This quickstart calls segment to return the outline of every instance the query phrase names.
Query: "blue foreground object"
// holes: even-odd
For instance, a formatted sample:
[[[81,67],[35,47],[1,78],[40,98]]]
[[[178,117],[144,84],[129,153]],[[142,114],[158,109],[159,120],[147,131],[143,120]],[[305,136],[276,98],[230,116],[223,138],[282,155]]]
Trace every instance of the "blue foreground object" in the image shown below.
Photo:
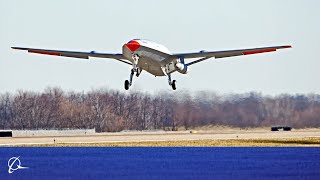
[[[106,147],[97,148],[91,147],[74,147],[70,148],[52,147],[32,147],[28,148],[10,147],[0,148],[0,179],[111,179],[215,179],[259,179],[263,178],[274,179],[320,179],[320,148],[290,147],[192,147],[122,147],[118,148]],[[29,167],[25,169],[18,169],[9,174],[8,171],[8,160],[12,157],[19,157],[21,167]],[[12,169],[17,167],[19,161],[15,161],[12,165]]]

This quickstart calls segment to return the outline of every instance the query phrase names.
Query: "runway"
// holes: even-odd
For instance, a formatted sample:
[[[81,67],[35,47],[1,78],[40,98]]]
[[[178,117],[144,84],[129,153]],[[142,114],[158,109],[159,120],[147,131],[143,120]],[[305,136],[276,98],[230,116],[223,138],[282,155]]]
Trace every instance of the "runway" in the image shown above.
[[[22,137],[4,138],[0,138],[0,146],[9,146],[32,145],[57,144],[68,143],[72,144],[93,143],[107,143],[140,142],[154,142],[177,141],[186,141],[209,140],[224,140],[247,139],[291,139],[312,138],[310,137],[320,138],[320,130],[316,129],[312,129],[310,130],[305,130],[283,131],[273,132],[266,130],[225,130],[227,131],[219,130],[193,131],[185,131],[167,132],[163,131],[151,132],[128,132],[106,133],[96,133],[92,135],[68,136],[53,136]]]

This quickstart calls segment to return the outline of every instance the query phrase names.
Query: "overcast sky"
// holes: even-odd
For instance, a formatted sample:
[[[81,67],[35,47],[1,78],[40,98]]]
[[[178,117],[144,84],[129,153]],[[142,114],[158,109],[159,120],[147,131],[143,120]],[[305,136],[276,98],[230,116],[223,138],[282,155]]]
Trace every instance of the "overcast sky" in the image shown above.
[[[177,80],[177,93],[186,90],[193,92],[201,90],[208,90],[220,93],[241,93],[255,91],[272,95],[284,93],[320,93],[319,72],[320,63],[319,54],[320,30],[319,15],[320,1],[314,0],[267,0],[263,1],[245,0],[209,0],[185,1],[163,0],[159,1],[143,0],[112,1],[102,0],[92,0],[88,1],[80,0],[69,1],[63,0],[46,1],[40,0],[19,1],[15,0],[0,0],[0,53],[0,93],[7,92],[15,92],[19,89],[41,91],[48,87],[60,87],[65,90],[88,91],[93,89],[106,88],[124,91],[124,80],[129,79],[131,66],[109,59],[92,58],[88,60],[32,54],[21,51],[10,50],[10,46],[15,46],[54,49],[103,52],[110,53],[121,53],[121,46],[132,38],[142,38],[149,39],[164,45],[173,53],[178,53],[205,50],[222,50],[291,44],[293,48],[265,54],[218,59],[212,59],[190,66],[190,72],[186,75],[175,73],[171,76]],[[155,77],[143,71],[139,78],[134,77],[133,85],[130,90],[144,91],[153,93],[163,90],[172,91],[165,77]]]

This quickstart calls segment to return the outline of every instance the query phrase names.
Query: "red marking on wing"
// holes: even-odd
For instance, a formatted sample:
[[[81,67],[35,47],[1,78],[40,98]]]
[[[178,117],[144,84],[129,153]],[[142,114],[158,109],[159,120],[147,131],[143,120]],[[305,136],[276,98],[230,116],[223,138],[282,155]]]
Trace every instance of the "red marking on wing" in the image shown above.
[[[28,50],[29,53],[35,53],[48,55],[61,56],[61,54],[57,52],[50,52],[46,51],[34,50]]]
[[[271,52],[276,51],[276,48],[272,48],[268,49],[258,50],[247,51],[243,52],[243,55],[248,55],[262,53]]]
[[[140,48],[141,45],[137,42],[137,41],[133,40],[126,44],[126,45],[132,52],[138,50],[136,49]]]

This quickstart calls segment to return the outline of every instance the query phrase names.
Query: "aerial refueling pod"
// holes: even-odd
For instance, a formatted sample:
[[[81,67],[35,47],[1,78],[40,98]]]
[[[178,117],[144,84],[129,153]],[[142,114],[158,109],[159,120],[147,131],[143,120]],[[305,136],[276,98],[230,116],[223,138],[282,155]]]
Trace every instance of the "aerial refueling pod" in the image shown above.
[[[188,66],[185,64],[179,62],[178,61],[175,65],[178,72],[183,74],[187,74],[188,72]]]

